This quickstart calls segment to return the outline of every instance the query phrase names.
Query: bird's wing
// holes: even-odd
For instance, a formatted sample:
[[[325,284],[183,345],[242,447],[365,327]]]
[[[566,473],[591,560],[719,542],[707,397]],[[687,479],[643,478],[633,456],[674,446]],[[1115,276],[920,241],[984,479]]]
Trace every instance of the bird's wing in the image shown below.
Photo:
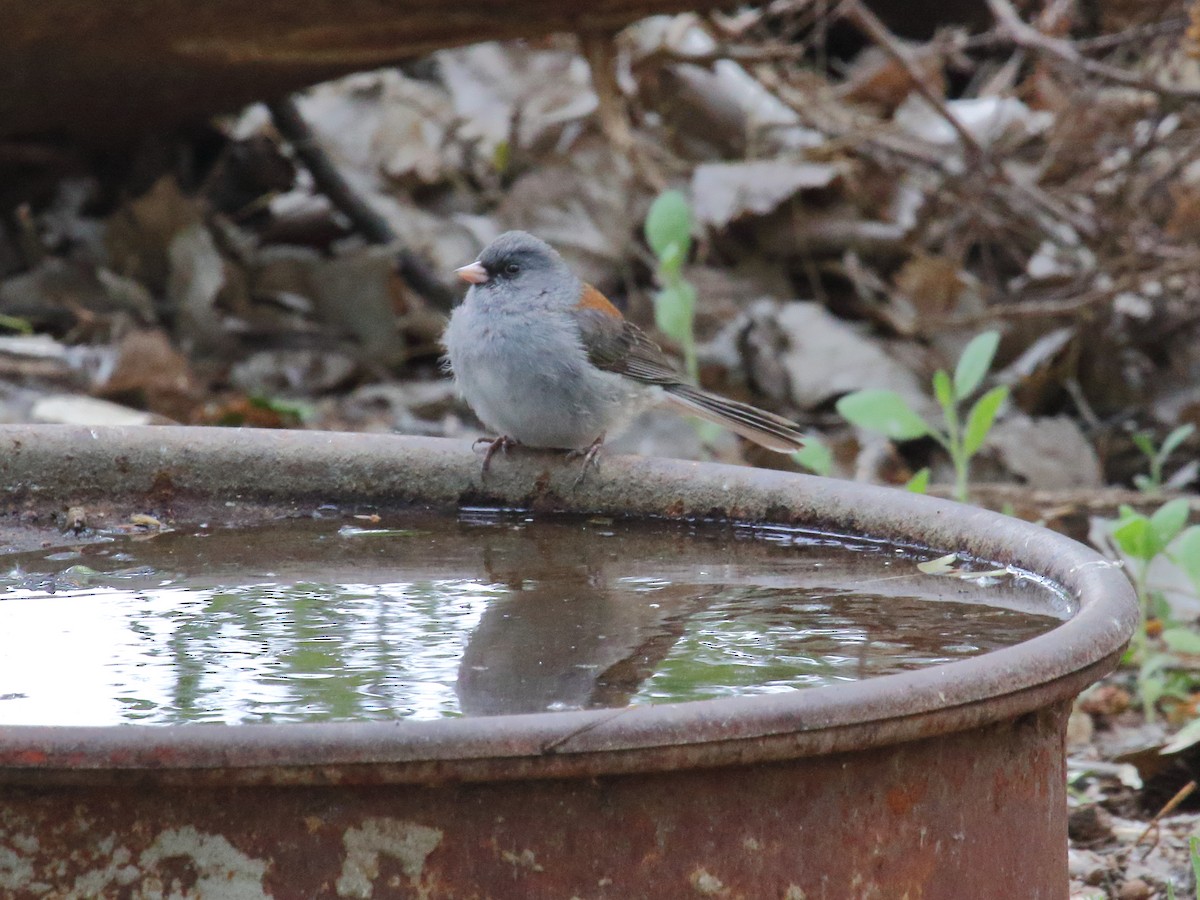
[[[670,358],[640,328],[628,321],[597,291],[585,285],[583,298],[575,311],[582,341],[591,362],[599,368],[651,384],[669,385],[681,383],[682,377]]]

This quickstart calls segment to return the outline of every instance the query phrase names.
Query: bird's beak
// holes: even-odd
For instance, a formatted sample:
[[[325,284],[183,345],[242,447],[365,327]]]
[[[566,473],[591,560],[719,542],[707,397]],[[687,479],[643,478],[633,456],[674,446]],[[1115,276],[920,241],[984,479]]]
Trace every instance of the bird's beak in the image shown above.
[[[479,284],[486,283],[489,279],[488,272],[480,262],[476,261],[468,265],[456,269],[455,272],[460,278],[472,284]]]

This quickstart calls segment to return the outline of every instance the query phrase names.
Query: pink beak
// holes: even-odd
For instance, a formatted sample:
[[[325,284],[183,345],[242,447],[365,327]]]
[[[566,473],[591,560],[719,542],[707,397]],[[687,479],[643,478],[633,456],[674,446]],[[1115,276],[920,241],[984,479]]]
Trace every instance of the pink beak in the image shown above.
[[[456,269],[455,271],[461,279],[472,284],[479,284],[486,283],[489,279],[489,274],[481,263],[477,261],[467,265]]]

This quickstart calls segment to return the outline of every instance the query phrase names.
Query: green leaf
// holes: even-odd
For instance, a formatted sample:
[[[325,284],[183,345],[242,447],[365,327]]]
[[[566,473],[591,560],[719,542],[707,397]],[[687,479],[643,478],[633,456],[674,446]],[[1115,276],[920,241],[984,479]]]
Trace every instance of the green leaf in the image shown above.
[[[1171,547],[1171,559],[1185,574],[1192,583],[1197,594],[1200,595],[1200,525],[1193,525],[1185,530],[1174,542]]]
[[[1123,553],[1136,559],[1149,560],[1156,554],[1151,548],[1152,536],[1148,519],[1144,515],[1135,514],[1121,518],[1112,529],[1112,536]]]
[[[655,317],[658,328],[677,342],[684,343],[690,339],[692,332],[696,293],[694,288],[688,282],[678,282],[659,292],[655,299]]]
[[[666,279],[679,278],[683,265],[686,261],[687,255],[687,246],[673,241],[666,245],[659,259],[659,271]]]
[[[1189,839],[1189,856],[1194,878],[1196,882],[1196,894],[1197,900],[1200,900],[1200,836],[1192,835]]]
[[[648,244],[660,260],[665,260],[670,252],[675,257],[686,258],[690,249],[692,218],[690,206],[684,194],[677,190],[669,190],[658,196],[651,206],[645,222],[645,233]],[[673,252],[670,248],[673,244],[677,246]]]
[[[1149,523],[1156,545],[1156,553],[1161,552],[1180,534],[1187,522],[1190,510],[1188,500],[1184,498],[1178,498],[1166,503],[1150,516]]]
[[[970,456],[976,453],[982,445],[993,424],[1000,407],[1008,397],[1009,389],[1006,385],[1000,385],[988,391],[974,404],[968,416],[963,439],[963,447],[966,454]]]
[[[1170,755],[1193,746],[1200,741],[1200,719],[1195,719],[1183,726],[1159,752],[1163,755]],[[1200,861],[1193,857],[1194,867]],[[1195,854],[1196,848],[1193,843],[1191,850]]]
[[[1200,655],[1200,634],[1181,626],[1165,629],[1160,636],[1168,648],[1177,653],[1191,655]]]
[[[506,140],[501,140],[495,146],[492,155],[492,165],[495,172],[502,175],[507,173],[512,160],[512,148],[510,143]]]
[[[28,320],[24,318],[5,314],[0,314],[0,328],[2,328],[28,335],[33,334],[34,330],[32,323]]]
[[[911,410],[902,396],[896,392],[888,390],[863,390],[846,395],[839,399],[836,405],[839,414],[852,424],[882,433],[894,440],[910,440],[930,434],[931,428],[918,414]]]
[[[1148,432],[1139,432],[1133,435],[1131,439],[1137,448],[1141,450],[1146,456],[1152,459],[1156,458],[1157,452],[1153,444],[1152,435]]]
[[[1172,452],[1188,439],[1195,430],[1195,426],[1189,423],[1177,427],[1170,432],[1164,440],[1159,452],[1159,457],[1164,460],[1168,458]]]
[[[804,446],[791,454],[792,460],[806,469],[818,475],[827,476],[832,472],[833,464],[833,454],[829,447],[823,442],[811,436],[806,436]]]
[[[920,494],[924,494],[927,492],[931,474],[930,467],[923,467],[912,476],[904,486],[907,491]]]
[[[960,357],[955,370],[953,384],[956,397],[961,400],[973,393],[979,386],[990,367],[998,346],[1000,338],[999,332],[994,330],[980,333],[967,345]]]
[[[940,369],[935,372],[932,382],[935,397],[940,405],[945,409],[953,407],[956,400],[953,388],[949,374],[944,370]]]

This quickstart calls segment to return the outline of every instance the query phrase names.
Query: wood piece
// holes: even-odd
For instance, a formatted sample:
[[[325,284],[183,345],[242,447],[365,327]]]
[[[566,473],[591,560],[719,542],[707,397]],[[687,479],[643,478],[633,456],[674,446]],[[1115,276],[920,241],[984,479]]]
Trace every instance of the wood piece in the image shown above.
[[[717,0],[455,0],[301,0],[127,0],[118,4],[81,0],[0,0],[0,136],[64,133],[111,145],[134,140],[140,133],[233,110],[253,100],[277,98],[317,82],[356,71],[389,65],[441,48],[485,41],[536,37],[552,33],[614,30],[647,15],[726,6]]]

